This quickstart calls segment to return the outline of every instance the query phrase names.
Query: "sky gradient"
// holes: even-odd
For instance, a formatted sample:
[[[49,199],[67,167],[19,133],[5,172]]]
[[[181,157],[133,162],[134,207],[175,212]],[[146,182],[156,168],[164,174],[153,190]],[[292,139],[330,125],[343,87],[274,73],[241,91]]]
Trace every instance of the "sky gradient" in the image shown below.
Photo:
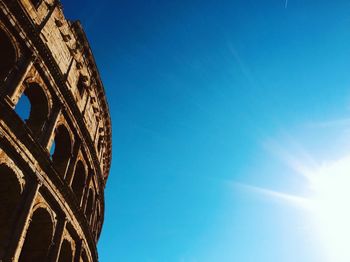
[[[100,261],[151,262],[333,262],[309,212],[286,196],[306,197],[310,195],[310,189],[302,171],[309,166],[316,166],[343,158],[350,149],[350,1],[269,0],[191,1],[81,0],[61,0],[67,18],[81,20],[93,50],[106,91],[112,117],[113,137],[113,155],[112,166],[105,192],[106,205],[104,226],[98,246]]]

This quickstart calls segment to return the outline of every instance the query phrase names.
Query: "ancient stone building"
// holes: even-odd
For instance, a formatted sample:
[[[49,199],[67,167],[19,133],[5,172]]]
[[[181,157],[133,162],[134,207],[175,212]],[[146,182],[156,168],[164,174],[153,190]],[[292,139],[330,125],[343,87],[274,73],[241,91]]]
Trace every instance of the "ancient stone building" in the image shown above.
[[[62,7],[58,0],[0,0],[0,261],[98,261],[96,245],[102,228],[104,212],[104,187],[109,173],[111,157],[111,127],[110,116],[103,86],[88,41],[80,23],[66,20],[63,14]]]

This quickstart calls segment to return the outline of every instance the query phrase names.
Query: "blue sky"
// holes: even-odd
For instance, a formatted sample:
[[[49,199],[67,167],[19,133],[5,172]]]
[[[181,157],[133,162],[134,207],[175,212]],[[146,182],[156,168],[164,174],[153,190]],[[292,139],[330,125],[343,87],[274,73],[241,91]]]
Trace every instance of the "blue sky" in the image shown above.
[[[113,128],[113,155],[112,168],[105,192],[106,204],[104,228],[98,245],[100,261],[148,262],[335,262],[327,252],[327,243],[323,240],[310,212],[290,200],[289,196],[310,196],[310,187],[304,176],[299,175],[305,167],[320,165],[341,159],[349,152],[350,110],[350,1],[331,1],[289,0],[287,4],[282,0],[181,1],[91,0],[62,1],[67,18],[81,20],[89,39],[104,83],[110,106]]]

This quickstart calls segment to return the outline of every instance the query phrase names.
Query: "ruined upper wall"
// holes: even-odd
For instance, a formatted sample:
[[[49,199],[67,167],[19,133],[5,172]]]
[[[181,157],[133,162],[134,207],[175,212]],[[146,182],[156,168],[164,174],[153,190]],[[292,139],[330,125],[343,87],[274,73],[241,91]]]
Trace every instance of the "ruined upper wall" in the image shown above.
[[[60,254],[60,242],[63,248],[74,250],[75,261],[99,261],[96,246],[101,230],[104,216],[104,187],[109,172],[111,157],[111,127],[109,111],[102,83],[89,45],[84,32],[79,22],[72,22],[65,20],[59,0],[0,0],[0,49],[2,53],[0,67],[0,166],[2,177],[8,179],[0,181],[1,192],[12,191],[20,200],[9,207],[4,197],[0,202],[0,208],[19,210],[18,214],[8,214],[9,226],[16,223],[16,232],[10,234],[15,240],[0,238],[0,261],[17,261],[19,257],[34,257],[32,250],[41,251],[40,261],[53,261],[43,258],[49,255],[52,259]],[[42,227],[36,228],[37,223],[43,223],[39,214],[47,214],[47,232]],[[38,245],[32,240],[47,233],[47,241]]]
[[[103,85],[89,44],[82,27],[79,21],[72,22],[66,19],[63,13],[62,7],[59,1],[53,0],[35,1],[40,3],[35,7],[32,0],[21,0],[21,2],[33,22],[39,27],[40,33],[40,38],[45,42],[57,64],[63,77],[79,108],[96,150],[97,156],[100,162],[104,181],[107,179],[109,173],[111,161],[111,125],[110,114]]]

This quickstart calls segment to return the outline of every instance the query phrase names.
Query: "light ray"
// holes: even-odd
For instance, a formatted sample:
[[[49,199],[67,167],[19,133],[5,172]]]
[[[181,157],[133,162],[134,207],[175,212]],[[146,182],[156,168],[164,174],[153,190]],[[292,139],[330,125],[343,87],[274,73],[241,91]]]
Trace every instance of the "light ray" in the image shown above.
[[[350,251],[349,247],[350,239],[350,210],[349,206],[350,194],[350,155],[348,155],[336,160],[324,162],[308,174],[307,184],[305,186],[310,189],[310,197],[302,197],[259,187],[247,185],[239,185],[251,191],[284,201],[287,203],[296,205],[303,208],[309,212],[312,219],[315,223],[320,238],[329,257],[325,261],[338,262],[350,262]],[[290,159],[299,159],[290,155],[287,159],[289,166],[294,170],[305,174],[305,169],[300,167],[307,166],[300,162],[291,161]]]
[[[282,200],[294,205],[297,205],[298,207],[307,208],[307,209],[311,207],[311,200],[307,198],[302,197],[289,194],[272,190],[260,187],[249,185],[236,183],[236,185],[253,192],[265,195],[266,196]]]

